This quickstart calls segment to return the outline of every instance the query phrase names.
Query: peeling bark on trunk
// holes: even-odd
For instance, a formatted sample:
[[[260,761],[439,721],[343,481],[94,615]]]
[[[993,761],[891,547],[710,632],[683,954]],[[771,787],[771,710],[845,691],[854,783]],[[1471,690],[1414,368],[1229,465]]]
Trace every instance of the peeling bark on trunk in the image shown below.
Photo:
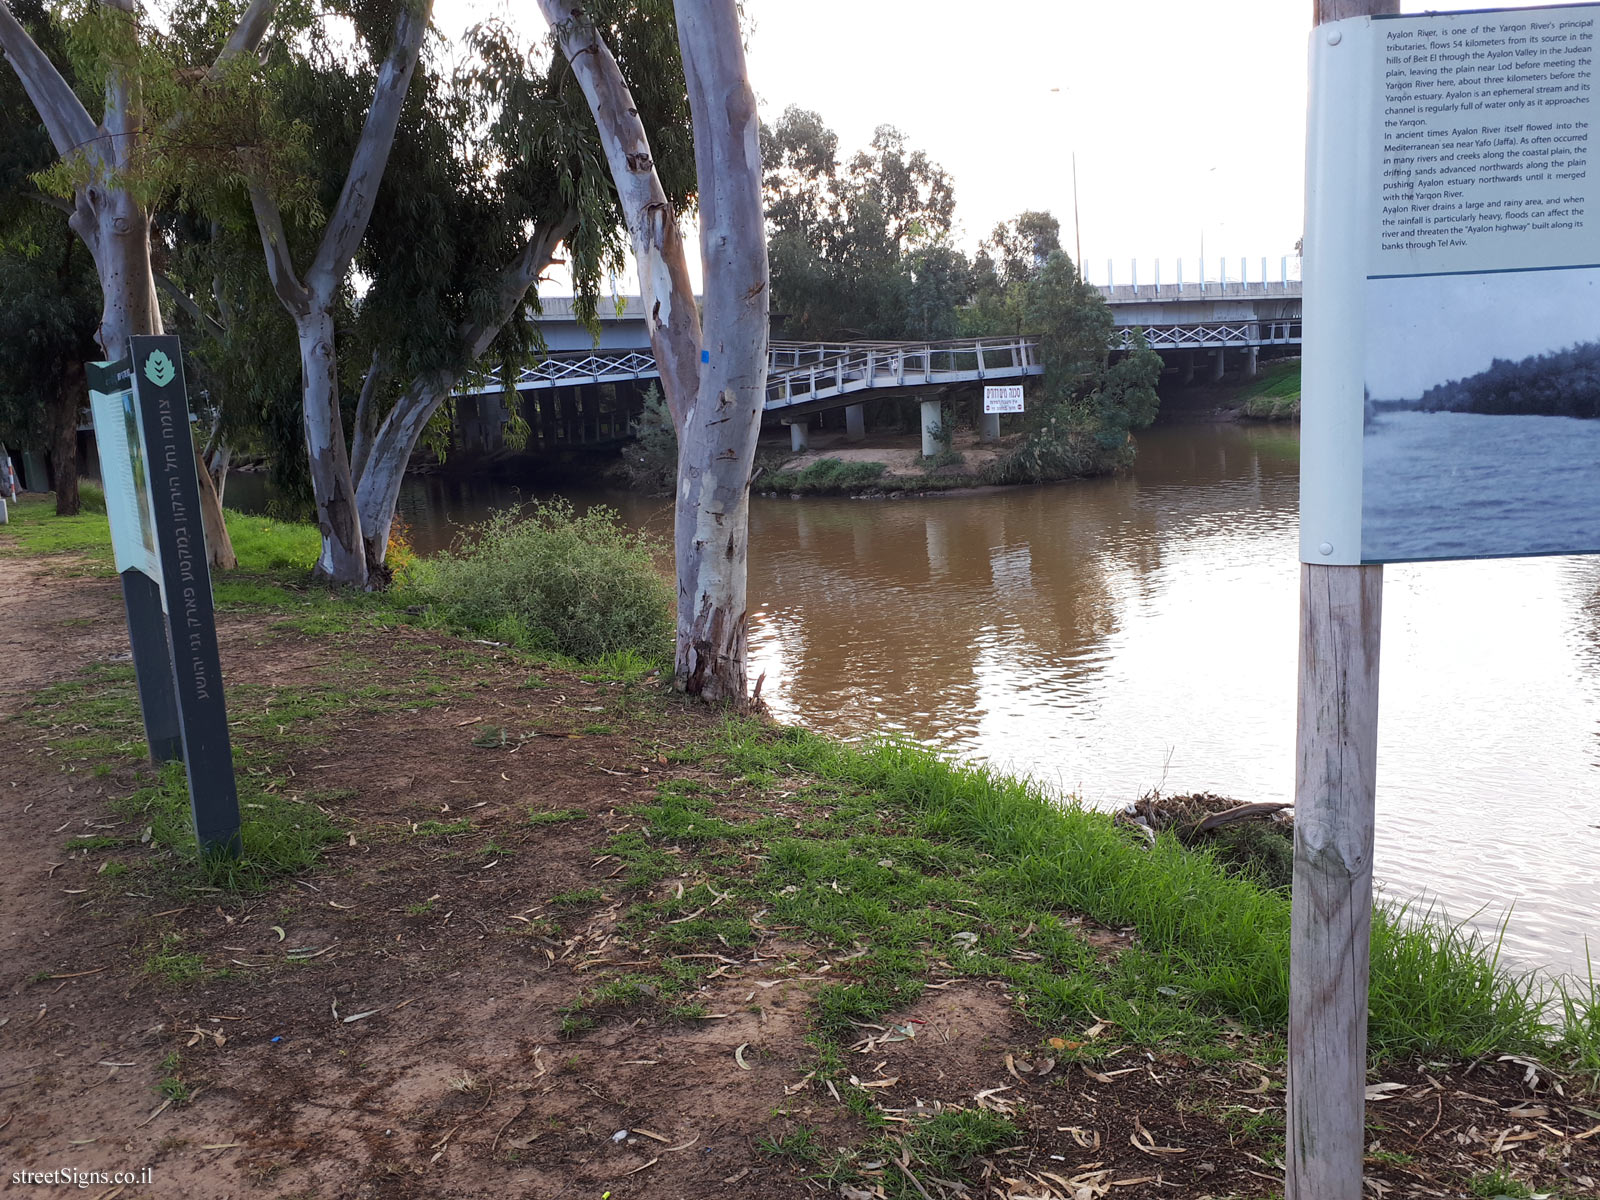
[[[208,551],[209,564],[214,568],[230,570],[237,568],[237,560],[226,528],[219,495],[201,449],[197,444],[195,453],[203,533]]]
[[[705,295],[704,349],[694,404],[681,423],[676,533],[679,610],[675,677],[679,688],[707,699],[744,702],[747,692],[747,575],[749,486],[765,395],[769,330],[768,267],[762,199],[758,115],[747,73],[735,0],[676,0],[678,34],[693,122]]]
[[[315,310],[296,321],[302,367],[303,415],[318,523],[322,538],[322,550],[314,574],[332,582],[363,586],[367,583],[365,559],[338,398],[333,317],[324,309]]]
[[[706,313],[703,337],[675,217],[656,174],[647,138],[617,63],[581,10],[567,0],[539,0],[595,116],[639,265],[648,329],[680,445],[676,493],[675,546],[678,604],[675,685],[705,699],[745,703],[747,692],[747,575],[749,486],[765,393],[768,329],[768,273],[760,182],[759,124],[746,70],[735,0],[676,0],[677,25],[692,115],[699,194]]]

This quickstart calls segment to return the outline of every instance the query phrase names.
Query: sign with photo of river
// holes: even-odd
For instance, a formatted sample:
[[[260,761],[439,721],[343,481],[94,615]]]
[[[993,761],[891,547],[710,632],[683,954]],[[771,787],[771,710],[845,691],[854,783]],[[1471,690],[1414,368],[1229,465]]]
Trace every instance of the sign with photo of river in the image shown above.
[[[1600,136],[1600,93],[1592,85],[1600,4],[1381,17],[1324,26],[1313,38],[1312,110],[1309,135],[1306,326],[1318,334],[1306,343],[1301,558],[1307,562],[1342,564],[1600,552],[1600,210],[1590,160],[1592,138]]]

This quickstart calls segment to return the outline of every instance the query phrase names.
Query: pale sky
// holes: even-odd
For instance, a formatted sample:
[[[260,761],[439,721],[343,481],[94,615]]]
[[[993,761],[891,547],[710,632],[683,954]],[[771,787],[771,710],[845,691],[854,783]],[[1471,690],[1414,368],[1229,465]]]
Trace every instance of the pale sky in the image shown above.
[[[1203,243],[1211,278],[1222,254],[1234,279],[1245,256],[1254,280],[1266,255],[1273,275],[1302,232],[1306,66],[1311,0],[1119,0],[1114,4],[1054,0],[743,0],[750,27],[748,63],[754,89],[769,121],[791,103],[817,111],[840,136],[841,158],[866,145],[878,124],[894,124],[953,176],[957,203],[958,243],[970,252],[995,223],[1030,208],[1049,208],[1061,221],[1069,254],[1073,243],[1072,155],[1077,154],[1082,254],[1090,279],[1105,283],[1108,257],[1115,260],[1115,281],[1128,282],[1130,258],[1138,257],[1140,281],[1148,282],[1157,256],[1168,283],[1179,255],[1192,281]],[[512,12],[526,30],[544,26],[529,0],[436,0],[435,24],[453,38],[484,15]],[[1407,12],[1483,7],[1404,0]]]

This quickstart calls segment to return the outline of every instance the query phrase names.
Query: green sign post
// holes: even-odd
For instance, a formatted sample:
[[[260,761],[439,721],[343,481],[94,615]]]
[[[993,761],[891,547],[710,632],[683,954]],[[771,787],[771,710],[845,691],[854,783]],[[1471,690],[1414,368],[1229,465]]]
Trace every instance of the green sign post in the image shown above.
[[[143,719],[152,759],[158,763],[181,757],[186,768],[195,831],[201,850],[237,853],[240,845],[240,820],[215,629],[212,593],[200,512],[200,494],[178,338],[163,336],[136,336],[130,339],[130,358],[120,363],[87,363],[91,404],[117,568],[121,576]]]

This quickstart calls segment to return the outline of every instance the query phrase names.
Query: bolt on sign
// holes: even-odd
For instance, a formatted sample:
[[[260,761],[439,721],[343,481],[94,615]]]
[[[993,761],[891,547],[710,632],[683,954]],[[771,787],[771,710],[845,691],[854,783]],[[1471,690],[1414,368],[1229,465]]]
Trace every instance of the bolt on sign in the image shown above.
[[[1024,388],[1020,385],[986,385],[984,389],[984,414],[1011,413],[1020,413],[1024,411]]]
[[[143,719],[152,759],[158,763],[180,757],[185,764],[196,836],[202,850],[238,853],[240,822],[214,620],[213,599],[200,512],[200,494],[179,340],[169,336],[136,336],[130,339],[130,358],[118,363],[87,363],[90,399],[117,569],[121,577]]]
[[[1337,564],[1600,552],[1600,248],[1600,144],[1600,90],[1594,87],[1600,4],[1359,18],[1323,25],[1312,39],[1312,109],[1309,135],[1304,364],[1307,376],[1302,432],[1302,559]]]

